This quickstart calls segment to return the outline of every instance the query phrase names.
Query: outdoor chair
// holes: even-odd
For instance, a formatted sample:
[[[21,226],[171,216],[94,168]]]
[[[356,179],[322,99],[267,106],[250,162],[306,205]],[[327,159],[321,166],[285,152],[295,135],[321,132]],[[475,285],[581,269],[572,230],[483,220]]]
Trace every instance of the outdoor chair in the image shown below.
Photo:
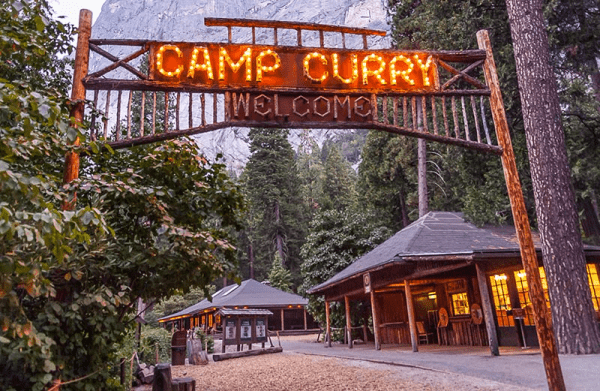
[[[427,344],[429,344],[429,340],[430,336],[433,337],[433,333],[427,332],[426,330],[423,322],[416,322],[418,338],[419,343],[423,342],[423,341]]]

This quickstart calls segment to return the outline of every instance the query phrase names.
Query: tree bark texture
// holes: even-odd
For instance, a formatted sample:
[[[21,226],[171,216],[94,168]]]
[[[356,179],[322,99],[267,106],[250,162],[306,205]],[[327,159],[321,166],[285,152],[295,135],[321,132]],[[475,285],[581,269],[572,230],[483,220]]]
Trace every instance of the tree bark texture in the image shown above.
[[[510,22],[529,157],[545,269],[547,275],[553,322],[559,352],[565,354],[586,354],[600,352],[600,332],[596,321],[586,273],[584,253],[567,156],[556,82],[550,62],[548,40],[543,17],[541,0],[518,1],[506,0]]]

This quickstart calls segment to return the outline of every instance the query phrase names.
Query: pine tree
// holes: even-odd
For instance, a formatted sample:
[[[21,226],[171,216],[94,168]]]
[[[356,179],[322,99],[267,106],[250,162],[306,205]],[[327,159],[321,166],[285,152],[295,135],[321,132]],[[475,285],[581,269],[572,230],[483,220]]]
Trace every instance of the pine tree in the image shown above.
[[[292,292],[291,286],[292,284],[292,277],[290,271],[285,268],[282,264],[282,261],[278,253],[276,253],[273,261],[271,270],[268,276],[268,280],[271,286],[286,292]]]
[[[283,263],[291,272],[296,281],[299,277],[299,251],[304,239],[304,208],[301,201],[300,182],[296,167],[295,154],[287,139],[288,131],[279,129],[252,129],[249,133],[251,155],[242,176],[249,207],[250,224],[252,233],[251,242],[255,260],[255,278],[261,279],[266,277],[276,253],[278,254]]]

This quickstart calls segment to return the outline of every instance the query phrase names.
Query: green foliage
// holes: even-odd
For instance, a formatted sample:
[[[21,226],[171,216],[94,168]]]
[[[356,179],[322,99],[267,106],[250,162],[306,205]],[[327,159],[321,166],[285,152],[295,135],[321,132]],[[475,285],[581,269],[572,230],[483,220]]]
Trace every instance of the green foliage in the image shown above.
[[[349,207],[355,202],[356,198],[355,190],[356,174],[350,166],[347,160],[343,157],[335,146],[331,146],[325,164],[324,171],[323,196],[322,205],[323,209],[333,209],[344,210]]]
[[[303,293],[312,287],[326,281],[348,266],[361,255],[372,249],[390,236],[391,232],[386,228],[375,223],[373,217],[363,213],[355,213],[344,211],[331,210],[318,212],[309,227],[309,234],[301,252],[303,261],[302,268],[303,282],[299,292]],[[324,324],[324,304],[323,297],[310,296],[308,310],[319,323]],[[335,327],[342,327],[344,318],[342,306],[331,312]]]
[[[0,280],[0,390],[42,390],[55,379],[67,380],[80,379],[64,389],[121,389],[115,368],[123,353],[118,349],[132,332],[135,310],[133,304],[138,297],[162,299],[198,286],[207,294],[210,280],[236,270],[229,232],[239,227],[240,193],[229,180],[223,165],[210,163],[200,156],[197,146],[189,139],[114,153],[109,149],[94,153],[66,146],[79,135],[69,124],[68,88],[70,77],[66,74],[65,57],[71,50],[71,28],[51,20],[46,1],[11,1],[0,8]],[[65,153],[71,149],[82,154],[80,179],[62,187],[62,169]],[[79,199],[74,209],[66,211],[60,208],[76,194]],[[99,145],[91,143],[91,150],[100,151]]]
[[[138,354],[141,362],[151,365],[155,365],[157,363],[156,358],[156,351],[158,347],[158,363],[171,362],[171,346],[172,334],[166,329],[159,327],[146,327],[142,327],[141,344]]]
[[[214,337],[211,335],[206,334],[202,328],[198,328],[196,331],[196,337],[201,340],[202,345],[202,349],[205,349],[205,345],[206,346],[206,350],[208,354],[214,353]]]
[[[507,117],[512,136],[519,173],[526,199],[533,201],[516,74],[507,11],[503,0],[488,0],[467,2],[455,0],[438,2],[430,1],[399,1],[389,0],[390,17],[395,45],[403,49],[463,50],[477,48],[476,31],[487,28],[490,35]],[[467,218],[478,224],[491,223],[499,224],[512,218],[500,161],[496,156],[476,154],[461,148],[450,147],[428,142],[427,174],[431,210],[462,210]],[[404,155],[397,171],[408,174],[404,183],[417,183],[411,178],[413,166]],[[405,195],[411,220],[416,217],[413,191],[409,190]],[[378,168],[387,164],[382,162],[369,169],[370,175],[377,175],[377,170],[382,171],[382,181],[391,170]],[[531,220],[535,223],[533,202],[529,201],[527,207]],[[408,159],[417,160],[411,150]],[[473,71],[472,76],[483,76]],[[393,215],[398,222],[397,211]],[[363,153],[363,160],[369,158]]]
[[[286,292],[292,292],[291,286],[292,284],[292,277],[290,271],[285,268],[282,264],[282,261],[279,254],[275,254],[271,270],[268,276],[268,280],[271,286]]]
[[[251,154],[242,177],[249,207],[247,236],[248,244],[253,247],[255,258],[255,278],[259,280],[266,278],[276,252],[280,255],[295,280],[299,275],[299,266],[300,262],[299,251],[304,239],[305,232],[304,228],[305,212],[301,201],[300,184],[293,150],[287,139],[288,131],[277,129],[252,129],[249,133]]]

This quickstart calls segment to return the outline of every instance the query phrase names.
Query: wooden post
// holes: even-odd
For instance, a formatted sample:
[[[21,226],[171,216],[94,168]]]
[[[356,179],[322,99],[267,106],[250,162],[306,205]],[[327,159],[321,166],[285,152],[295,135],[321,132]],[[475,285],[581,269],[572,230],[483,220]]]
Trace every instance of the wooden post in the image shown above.
[[[350,304],[350,300],[348,296],[344,296],[345,301],[345,305],[346,327],[346,331],[348,342],[348,346],[349,348],[353,348],[352,340],[351,335],[352,330],[351,327],[351,321]]]
[[[305,330],[307,330],[307,312],[305,306],[303,309],[304,331]]]
[[[284,331],[285,330],[284,325],[284,311],[283,307],[280,311],[281,321],[281,331]]]
[[[481,30],[477,33],[478,47],[486,51],[486,58],[484,66],[485,78],[491,92],[490,104],[497,135],[499,146],[503,148],[502,163],[518,239],[520,247],[522,262],[526,273],[536,329],[550,391],[559,390],[565,390],[565,386],[559,359],[554,332],[549,322],[548,310],[543,293],[538,266],[537,257],[531,234],[531,230],[525,206],[524,199],[517,169],[498,79],[489,36],[487,30]]]
[[[86,92],[83,82],[83,78],[87,75],[89,64],[89,40],[91,35],[92,21],[92,12],[85,9],[80,10],[79,29],[75,59],[71,100],[74,105],[71,110],[70,115],[73,119],[71,125],[77,129],[83,121],[84,115]],[[78,153],[72,152],[68,152],[65,158],[63,183],[66,184],[78,178],[80,161]],[[63,210],[69,210],[75,208],[76,196],[70,202],[66,202],[63,206]],[[81,143],[78,137],[72,143],[75,147]]]
[[[418,340],[417,333],[415,316],[413,303],[410,285],[410,281],[405,279],[405,292],[407,307],[408,316],[410,332],[411,337],[412,351],[414,352],[418,352]]]
[[[381,345],[379,325],[379,319],[378,310],[376,302],[375,293],[372,289],[370,293],[372,311],[373,325],[374,332],[375,346],[376,350],[381,350]]]
[[[330,309],[330,305],[329,301],[325,301],[326,322],[326,332],[325,336],[324,341],[326,344],[326,346],[331,347],[331,328]]]
[[[499,356],[499,351],[497,335],[493,312],[493,309],[488,288],[486,275],[481,266],[476,263],[476,270],[482,305],[488,338],[491,355],[495,356]]]

